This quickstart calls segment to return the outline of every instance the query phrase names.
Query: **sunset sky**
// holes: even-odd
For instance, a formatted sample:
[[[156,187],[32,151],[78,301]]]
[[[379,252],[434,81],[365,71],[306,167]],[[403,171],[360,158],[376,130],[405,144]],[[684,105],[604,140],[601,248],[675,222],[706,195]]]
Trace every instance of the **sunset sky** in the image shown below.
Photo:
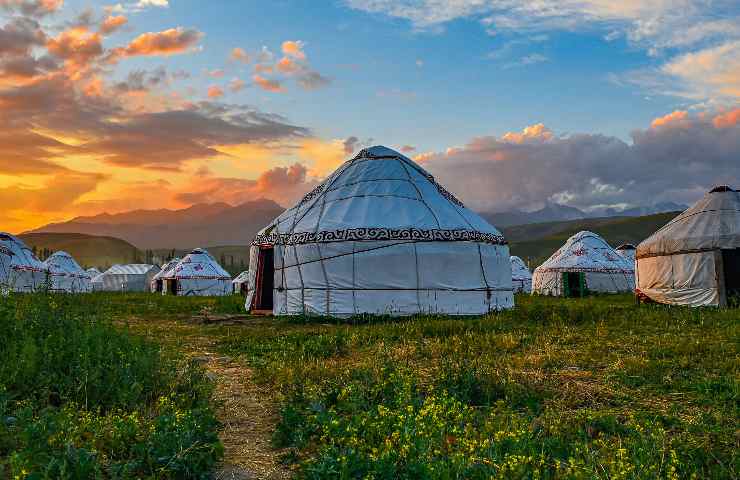
[[[361,147],[379,143],[397,149],[418,161],[467,204],[478,210],[536,209],[549,200],[581,208],[643,206],[661,201],[692,202],[714,183],[740,185],[740,3],[735,0],[382,0],[125,0],[121,3],[77,0],[0,0],[0,231],[17,232],[78,216],[145,208],[180,208],[203,202],[239,203],[265,196],[287,207]]]

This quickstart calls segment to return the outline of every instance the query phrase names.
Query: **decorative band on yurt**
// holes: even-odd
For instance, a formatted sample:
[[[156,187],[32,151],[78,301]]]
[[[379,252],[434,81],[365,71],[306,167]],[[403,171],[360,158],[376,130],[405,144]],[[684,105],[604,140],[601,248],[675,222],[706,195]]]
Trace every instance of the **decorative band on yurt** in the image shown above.
[[[467,241],[497,245],[506,245],[508,241],[501,235],[464,229],[456,230],[433,229],[425,230],[413,228],[400,229],[378,228],[352,228],[340,230],[313,232],[304,232],[280,234],[273,232],[266,235],[262,234],[258,235],[252,243],[254,245],[297,245],[311,243],[322,243],[348,241],[385,241],[406,240],[424,242]]]

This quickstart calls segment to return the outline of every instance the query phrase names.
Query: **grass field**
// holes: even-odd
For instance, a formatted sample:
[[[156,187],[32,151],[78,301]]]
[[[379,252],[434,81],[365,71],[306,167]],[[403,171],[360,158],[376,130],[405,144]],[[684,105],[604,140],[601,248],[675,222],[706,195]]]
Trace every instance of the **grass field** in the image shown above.
[[[208,380],[197,381],[198,399],[213,398],[200,412],[215,411],[222,425],[223,468],[234,467],[258,478],[601,478],[737,478],[739,470],[740,313],[736,310],[682,309],[635,305],[630,296],[607,296],[578,300],[518,297],[515,311],[474,318],[359,318],[341,322],[320,319],[217,316],[242,311],[240,298],[200,299],[138,295],[98,294],[58,307],[68,315],[103,316],[135,345],[162,345],[161,362],[147,360],[135,370],[145,379],[152,378],[149,365],[192,365],[183,358],[194,359],[213,381],[214,394],[208,393]],[[113,411],[136,411],[150,422],[160,415],[151,400],[182,389],[182,373],[166,375],[162,384],[141,382],[139,397],[122,388],[94,401],[103,408],[83,404],[81,370],[70,369],[62,405],[52,411],[90,412],[107,419]],[[48,382],[34,380],[28,389],[7,386],[8,378],[26,378],[25,370],[5,367],[2,379],[6,391],[15,391],[15,409],[31,398],[38,418],[46,415]],[[7,424],[0,438],[4,469],[19,468],[14,456],[28,449],[29,441],[8,431]],[[87,444],[86,436],[64,430],[53,438],[76,452]],[[203,442],[214,447],[198,468],[211,468],[220,454],[215,443]],[[206,422],[193,439],[215,429]],[[54,356],[55,365],[66,365],[70,358]],[[24,336],[33,344],[34,332]],[[172,477],[189,477],[180,471]]]

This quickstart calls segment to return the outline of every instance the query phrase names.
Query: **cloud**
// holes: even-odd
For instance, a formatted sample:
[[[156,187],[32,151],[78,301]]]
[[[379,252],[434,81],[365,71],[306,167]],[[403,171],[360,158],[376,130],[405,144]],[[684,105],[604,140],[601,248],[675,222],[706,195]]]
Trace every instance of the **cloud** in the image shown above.
[[[101,34],[106,35],[113,33],[121,28],[129,22],[126,16],[120,15],[108,15],[103,21],[100,26],[99,30]]]
[[[312,70],[305,70],[298,76],[297,81],[299,85],[305,90],[314,90],[322,88],[330,84],[331,80],[317,72]]]
[[[235,78],[231,80],[229,84],[229,88],[232,92],[236,93],[244,89],[246,85],[246,83],[242,80],[238,78]]]
[[[303,51],[304,43],[301,41],[283,41],[281,48],[283,53],[287,56],[295,59],[302,60],[306,60],[306,56]]]
[[[224,91],[221,87],[217,86],[210,86],[207,92],[207,96],[212,99],[219,98],[223,96],[224,95]]]
[[[34,187],[18,185],[0,188],[0,201],[6,210],[13,211],[22,210],[26,212],[37,212],[42,213],[61,212],[68,208],[83,195],[94,190],[100,182],[105,179],[105,175],[95,174],[88,174],[77,172],[67,172],[62,174],[57,174],[41,187]]]
[[[416,157],[440,182],[475,209],[491,211],[539,208],[546,201],[556,201],[587,210],[597,205],[617,205],[640,206],[665,201],[693,202],[715,184],[740,184],[740,126],[740,114],[733,110],[718,114],[689,116],[675,113],[659,119],[649,128],[632,132],[632,143],[627,143],[617,138],[598,134],[577,134],[559,137],[542,125],[535,125],[520,132],[512,132],[499,137],[492,136],[475,138],[462,147],[453,147],[444,152],[429,153]]]
[[[252,79],[257,86],[266,91],[277,93],[281,93],[285,91],[284,89],[278,80],[266,78],[258,74],[254,74]]]
[[[166,84],[168,79],[167,72],[163,66],[152,71],[140,70],[134,70],[129,72],[125,80],[118,82],[113,85],[113,90],[117,93],[121,94],[130,93],[144,93]]]
[[[689,121],[689,115],[687,111],[676,110],[676,111],[661,117],[654,119],[651,123],[651,128],[661,128],[673,126],[685,126]]]
[[[182,27],[178,27],[158,32],[149,32],[140,35],[133,40],[125,47],[120,47],[113,50],[110,55],[110,61],[116,61],[124,57],[147,56],[168,56],[190,52],[203,37],[202,33],[194,29],[186,29]]]
[[[225,73],[223,69],[217,69],[215,70],[209,71],[208,70],[207,75],[213,78],[220,78],[224,77]]]
[[[27,16],[40,17],[56,12],[63,6],[63,0],[0,0],[0,8],[10,11],[17,11]]]
[[[237,47],[232,49],[230,53],[229,58],[231,61],[243,63],[245,64],[251,62],[251,57],[247,54],[245,50]]]
[[[509,63],[504,67],[508,68],[521,67],[547,62],[549,61],[549,58],[541,54],[537,53],[532,53],[522,57],[518,60],[514,62]]]
[[[403,145],[400,150],[402,153],[406,154],[410,154],[416,151],[416,147],[409,145]]]
[[[125,12],[138,13],[153,8],[169,8],[169,0],[139,0],[136,2],[131,2],[123,4],[119,3],[113,6],[108,8],[110,11],[117,12]]]
[[[357,148],[359,140],[356,136],[351,136],[344,140],[343,144],[344,148],[344,153],[347,155],[351,155]]]
[[[43,45],[46,40],[46,35],[41,28],[38,22],[27,18],[17,17],[11,19],[4,26],[0,27],[0,55],[25,55],[29,53],[32,48]]]
[[[102,55],[104,51],[102,43],[102,37],[100,33],[91,31],[85,27],[74,27],[60,33],[57,37],[47,39],[46,47],[47,51],[53,56],[63,60],[72,67],[75,72],[86,69],[91,63]]]
[[[736,100],[740,99],[740,39],[694,52],[684,54],[674,58],[662,66],[661,71],[670,77],[682,87],[672,92],[679,95],[699,100],[707,98],[711,98],[721,102],[731,99]]]

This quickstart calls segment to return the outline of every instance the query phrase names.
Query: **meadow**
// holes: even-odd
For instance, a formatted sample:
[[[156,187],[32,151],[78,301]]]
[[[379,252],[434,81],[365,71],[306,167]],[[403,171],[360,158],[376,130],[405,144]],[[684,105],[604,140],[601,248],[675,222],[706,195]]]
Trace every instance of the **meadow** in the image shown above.
[[[74,469],[87,468],[100,477],[198,478],[222,464],[241,466],[258,477],[341,478],[737,478],[739,470],[740,313],[736,310],[670,308],[636,304],[630,295],[569,300],[518,296],[516,310],[471,318],[428,316],[406,318],[360,317],[349,319],[218,316],[241,313],[241,298],[199,299],[142,295],[96,294],[84,297],[13,297],[1,306],[4,341],[0,350],[1,413],[0,462],[7,476],[40,471],[42,476],[75,478]],[[222,403],[238,401],[242,394],[260,409],[224,411]],[[246,411],[260,411],[250,420],[259,423],[236,434],[233,426]],[[244,389],[223,390],[226,381],[248,383]]]

